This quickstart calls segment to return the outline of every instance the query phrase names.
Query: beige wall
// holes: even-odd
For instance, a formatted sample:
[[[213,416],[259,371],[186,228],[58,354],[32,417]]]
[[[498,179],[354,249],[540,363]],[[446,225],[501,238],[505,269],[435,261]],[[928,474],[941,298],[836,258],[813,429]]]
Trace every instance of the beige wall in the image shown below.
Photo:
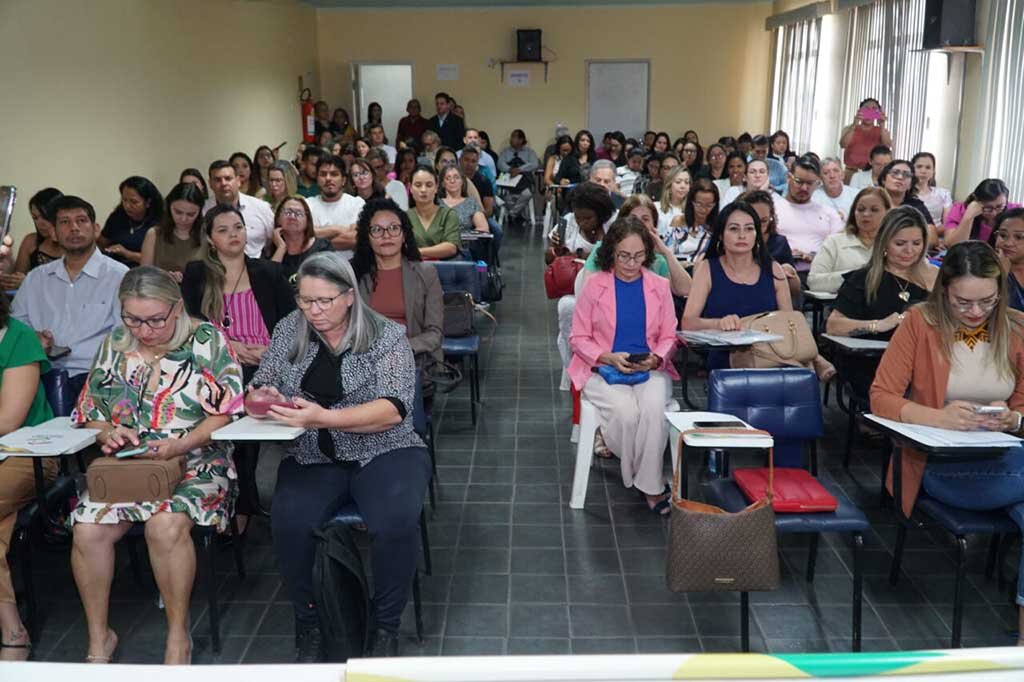
[[[95,205],[101,223],[118,200],[117,184],[130,174],[149,176],[165,194],[185,166],[204,169],[213,158],[241,150],[251,155],[259,144],[289,140],[292,153],[300,129],[296,79],[302,75],[315,82],[315,11],[298,4],[221,0],[0,0],[0,62],[5,68],[0,95],[0,183],[17,185],[21,194],[14,227],[20,235],[31,228],[26,199],[47,184],[84,197]]]
[[[705,141],[746,130],[761,131],[768,125],[769,34],[763,28],[771,7],[770,1],[745,4],[719,3],[677,6],[641,6],[633,8],[555,8],[370,11],[319,10],[317,24],[322,95],[333,106],[352,107],[351,64],[354,60],[408,62],[413,64],[414,94],[423,101],[425,115],[434,115],[433,94],[440,89],[450,92],[466,108],[468,123],[488,130],[496,146],[503,147],[511,128],[523,127],[536,150],[552,137],[555,123],[561,120],[573,130],[586,126],[585,59],[649,59],[651,63],[650,127],[668,132],[674,137],[690,127],[699,131]],[[544,44],[558,53],[545,84],[540,65],[513,67],[532,71],[529,88],[511,88],[500,82],[498,67],[488,67],[489,61],[514,57],[515,28],[542,28]],[[458,63],[459,81],[436,81],[437,63]]]

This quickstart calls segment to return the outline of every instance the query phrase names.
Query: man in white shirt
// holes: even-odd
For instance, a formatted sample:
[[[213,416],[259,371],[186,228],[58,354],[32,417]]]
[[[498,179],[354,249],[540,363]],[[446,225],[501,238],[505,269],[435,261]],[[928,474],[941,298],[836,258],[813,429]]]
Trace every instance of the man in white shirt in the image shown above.
[[[858,171],[851,178],[849,185],[853,188],[857,190],[878,185],[877,179],[884,167],[893,160],[893,156],[891,148],[885,145],[878,145],[873,147],[870,153],[870,169]]]
[[[365,201],[360,197],[345,193],[344,161],[339,156],[324,156],[317,165],[317,177],[321,195],[307,200],[312,214],[316,236],[330,241],[333,247],[341,252],[347,258],[351,258],[356,241],[356,222]]]
[[[843,229],[843,224],[836,211],[811,201],[812,195],[820,181],[820,166],[814,156],[806,155],[796,160],[787,178],[788,186],[786,198],[774,197],[778,233],[787,238],[795,259],[798,272],[805,272],[827,236]]]
[[[854,200],[859,191],[843,183],[843,165],[838,159],[831,157],[823,160],[821,165],[822,173],[822,184],[813,194],[812,201],[835,210],[844,224],[848,218]]]
[[[467,146],[472,145],[480,150],[479,159],[479,163],[480,169],[492,184],[495,182],[498,175],[496,165],[494,161],[489,154],[483,151],[482,141],[479,135],[479,130],[472,128],[467,128],[463,140],[464,145],[463,150]],[[457,157],[461,158],[462,150],[457,153]]]
[[[222,204],[237,207],[241,213],[246,227],[247,241],[244,253],[251,258],[259,258],[262,254],[265,245],[271,241],[274,228],[274,213],[267,202],[240,192],[240,184],[234,169],[227,160],[216,160],[209,166],[209,187],[212,195],[205,203],[203,209],[204,214],[218,204]]]
[[[76,396],[83,386],[100,343],[113,327],[121,323],[118,290],[127,267],[103,254],[95,245],[102,228],[96,223],[94,207],[79,197],[64,195],[53,200],[50,206],[54,216],[56,238],[64,253],[64,257],[33,269],[27,274],[14,299],[11,315],[35,330],[54,368],[69,373],[71,393]]]
[[[385,135],[383,126],[379,124],[375,124],[369,130],[369,135],[370,141],[374,148],[380,149],[386,153],[389,166],[393,166],[397,157],[397,149],[393,146],[385,143]]]

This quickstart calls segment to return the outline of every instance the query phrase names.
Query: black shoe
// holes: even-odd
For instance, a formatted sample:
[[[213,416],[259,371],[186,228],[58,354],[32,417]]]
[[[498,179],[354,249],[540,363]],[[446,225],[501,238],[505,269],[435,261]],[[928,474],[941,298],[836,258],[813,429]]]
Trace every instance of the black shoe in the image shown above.
[[[296,663],[320,663],[324,661],[321,632],[319,628],[314,627],[299,633],[297,638]]]
[[[398,649],[399,641],[398,634],[381,628],[378,628],[375,632],[370,648],[369,655],[373,657],[393,657],[398,656]]]

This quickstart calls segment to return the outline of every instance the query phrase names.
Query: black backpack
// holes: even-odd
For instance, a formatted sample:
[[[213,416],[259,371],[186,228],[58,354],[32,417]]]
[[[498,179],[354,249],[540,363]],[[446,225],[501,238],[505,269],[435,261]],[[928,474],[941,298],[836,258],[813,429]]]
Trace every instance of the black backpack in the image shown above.
[[[370,636],[371,606],[366,577],[361,556],[348,526],[339,523],[330,525],[315,534],[316,544],[313,571],[314,596],[321,629],[326,662],[346,662],[348,658],[364,656],[369,648]]]

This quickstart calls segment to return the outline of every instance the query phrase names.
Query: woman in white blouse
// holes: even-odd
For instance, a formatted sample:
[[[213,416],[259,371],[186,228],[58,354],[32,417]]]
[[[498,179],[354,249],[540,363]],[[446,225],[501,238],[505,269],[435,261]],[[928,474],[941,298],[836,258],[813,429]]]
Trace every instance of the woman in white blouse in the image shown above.
[[[863,267],[870,259],[873,243],[883,218],[891,207],[891,200],[886,190],[877,187],[861,189],[854,200],[844,230],[827,237],[812,262],[807,278],[808,290],[834,293],[838,291],[847,272]]]
[[[683,215],[686,200],[690,190],[691,182],[690,174],[685,166],[679,165],[672,169],[665,178],[660,199],[657,204],[659,214],[658,225],[658,231],[663,240],[671,233],[673,228],[680,226],[684,223]]]
[[[927,208],[932,218],[932,224],[941,226],[953,202],[951,194],[948,189],[937,187],[935,178],[936,174],[935,168],[936,164],[934,155],[928,152],[919,152],[912,157],[911,162],[917,187],[917,197]]]

